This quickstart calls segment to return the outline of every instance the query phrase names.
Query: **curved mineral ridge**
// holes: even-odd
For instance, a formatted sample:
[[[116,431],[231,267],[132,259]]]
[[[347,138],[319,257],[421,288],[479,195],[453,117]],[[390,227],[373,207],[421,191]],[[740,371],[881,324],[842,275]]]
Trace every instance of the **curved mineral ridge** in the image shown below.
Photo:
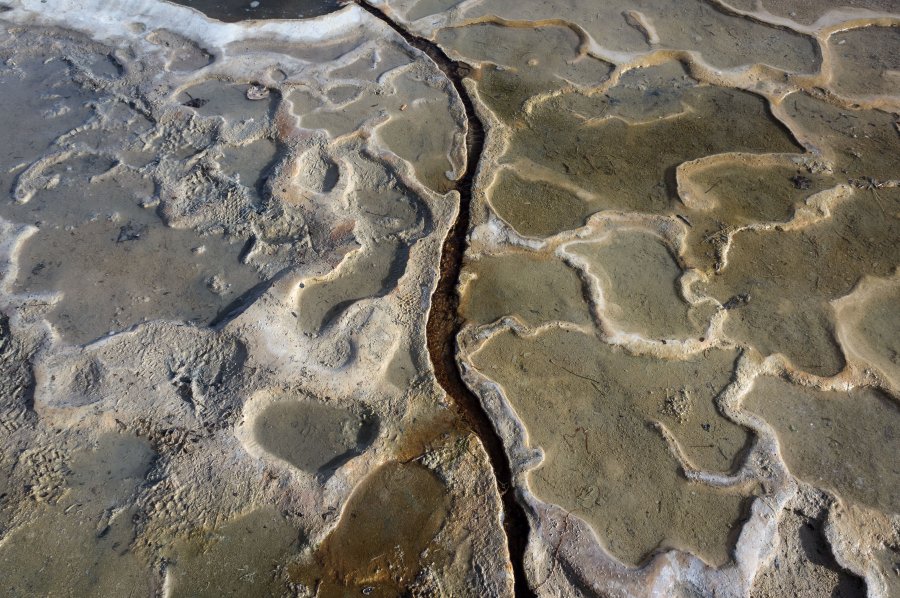
[[[835,554],[824,570],[836,571],[825,591],[859,591],[844,567],[865,579],[869,595],[889,595],[894,576],[874,547],[851,554],[853,528],[838,528],[821,514],[854,504],[880,484],[897,487],[890,471],[868,477],[849,459],[845,470],[859,472],[854,489],[804,475],[798,451],[833,459],[821,445],[842,442],[838,436],[792,439],[783,414],[797,410],[803,426],[819,428],[823,418],[873,444],[845,448],[891,469],[897,412],[890,331],[898,317],[887,280],[897,268],[897,146],[896,85],[891,86],[898,20],[887,3],[865,3],[865,9],[809,3],[644,3],[517,3],[487,0],[446,3],[378,1],[385,13],[477,68],[466,83],[487,126],[485,150],[476,180],[467,258],[460,285],[462,315],[469,321],[460,334],[459,365],[505,440],[521,502],[526,503],[533,533],[526,560],[530,583],[540,594],[667,595],[774,595],[788,587],[810,597],[825,573],[803,568],[804,557],[774,550],[787,504],[803,504],[796,491],[810,483],[830,498],[822,510],[803,507],[827,529],[814,542]],[[760,404],[760,391],[769,382],[849,396],[838,423],[821,400],[804,408],[784,390]],[[737,349],[743,355],[716,388],[715,355]],[[873,386],[886,410],[876,417],[851,397]],[[687,424],[703,403],[716,406],[702,423]],[[896,534],[887,530],[875,543],[890,553]],[[747,445],[725,433],[729,425],[750,435]],[[895,507],[864,505],[895,519]],[[647,456],[654,442],[669,450],[656,456]],[[713,385],[704,392],[693,388],[698,379]],[[686,482],[692,493],[679,496],[677,484]]]
[[[0,124],[7,135],[0,156],[0,371],[0,574],[10,595],[545,596],[891,596],[899,594],[900,312],[900,9],[891,0],[561,0],[371,0],[363,5],[304,1],[10,0],[0,4]]]
[[[188,8],[159,2],[75,4],[64,2],[4,4],[2,31],[4,125],[16,132],[3,152],[3,340],[0,570],[10,593],[123,595],[125,587],[142,595],[270,595],[383,590],[506,596],[512,584],[496,484],[480,440],[454,420],[429,365],[424,334],[428,302],[444,237],[457,210],[458,195],[450,190],[465,164],[465,114],[458,94],[437,67],[385,25],[355,6],[309,21],[221,23]],[[347,537],[357,538],[358,550],[334,562],[326,546],[343,546]],[[374,532],[400,517],[410,519],[387,534]],[[355,521],[359,509],[384,520]],[[383,506],[368,512],[375,495]]]

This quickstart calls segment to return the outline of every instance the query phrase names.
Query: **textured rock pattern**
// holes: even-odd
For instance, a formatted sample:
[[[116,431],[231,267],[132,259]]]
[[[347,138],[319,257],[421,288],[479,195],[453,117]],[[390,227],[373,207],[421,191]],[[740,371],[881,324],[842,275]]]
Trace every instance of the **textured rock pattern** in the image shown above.
[[[0,311],[0,572],[10,595],[549,596],[894,596],[900,591],[898,290],[900,286],[900,14],[892,1],[727,0],[635,1],[373,0],[364,4],[184,1],[197,9],[157,1],[12,0],[0,11],[0,126],[9,133],[0,154]],[[461,398],[430,349],[452,351],[473,403]],[[458,280],[451,260],[465,252]]]

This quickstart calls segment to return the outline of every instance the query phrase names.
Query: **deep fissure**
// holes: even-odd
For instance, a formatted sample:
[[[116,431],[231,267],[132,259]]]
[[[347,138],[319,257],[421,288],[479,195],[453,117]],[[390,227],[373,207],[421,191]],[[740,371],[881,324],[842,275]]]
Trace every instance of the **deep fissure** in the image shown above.
[[[470,207],[476,170],[482,155],[484,143],[484,129],[462,80],[472,69],[468,64],[452,59],[434,42],[412,34],[379,9],[362,0],[356,0],[360,7],[389,26],[410,45],[426,54],[452,83],[464,106],[467,121],[466,144],[466,161],[464,173],[454,186],[460,197],[459,212],[444,241],[441,254],[439,280],[431,298],[431,305],[426,329],[428,350],[437,380],[453,402],[462,420],[479,437],[489,457],[503,505],[503,523],[514,576],[515,596],[535,596],[528,585],[524,564],[529,528],[524,509],[515,497],[510,464],[501,439],[477,397],[462,380],[455,356],[456,336],[462,325],[458,310],[459,300],[456,288],[462,266],[470,220]]]

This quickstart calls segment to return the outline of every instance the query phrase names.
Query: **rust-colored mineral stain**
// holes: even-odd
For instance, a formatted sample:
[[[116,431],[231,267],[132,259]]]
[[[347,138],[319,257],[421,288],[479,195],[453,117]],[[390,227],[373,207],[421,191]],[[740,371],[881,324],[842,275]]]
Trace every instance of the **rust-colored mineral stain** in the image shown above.
[[[466,164],[462,175],[456,183],[460,203],[458,216],[451,226],[443,243],[440,260],[440,276],[432,296],[426,330],[428,351],[437,380],[452,401],[462,421],[477,434],[489,457],[503,502],[503,519],[510,559],[513,570],[516,595],[533,595],[527,584],[524,566],[524,559],[529,530],[525,512],[508,489],[512,487],[512,476],[509,461],[500,438],[478,399],[463,382],[456,361],[456,336],[460,328],[459,301],[456,286],[461,271],[469,223],[475,171],[484,150],[484,127],[461,80],[476,71],[468,64],[450,59],[437,44],[410,34],[378,9],[365,2],[357,2],[359,6],[388,25],[414,47],[428,55],[451,81],[464,106],[468,126],[466,137]]]
[[[392,462],[382,466],[361,482],[348,501],[337,526],[316,552],[311,563],[296,565],[288,569],[292,580],[316,589],[320,597],[335,597],[362,592],[369,596],[394,596],[407,590],[422,569],[435,563],[440,557],[438,552],[429,551],[432,541],[441,529],[449,513],[450,500],[444,484],[430,471],[417,463]]]

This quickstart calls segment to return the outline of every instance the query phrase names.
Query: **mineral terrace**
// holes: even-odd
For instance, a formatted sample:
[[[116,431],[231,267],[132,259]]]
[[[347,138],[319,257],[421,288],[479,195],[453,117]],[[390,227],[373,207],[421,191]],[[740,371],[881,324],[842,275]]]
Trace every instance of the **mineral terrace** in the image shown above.
[[[195,0],[1,0],[0,13],[0,586],[5,596],[564,597],[900,597],[900,3],[892,0]]]

